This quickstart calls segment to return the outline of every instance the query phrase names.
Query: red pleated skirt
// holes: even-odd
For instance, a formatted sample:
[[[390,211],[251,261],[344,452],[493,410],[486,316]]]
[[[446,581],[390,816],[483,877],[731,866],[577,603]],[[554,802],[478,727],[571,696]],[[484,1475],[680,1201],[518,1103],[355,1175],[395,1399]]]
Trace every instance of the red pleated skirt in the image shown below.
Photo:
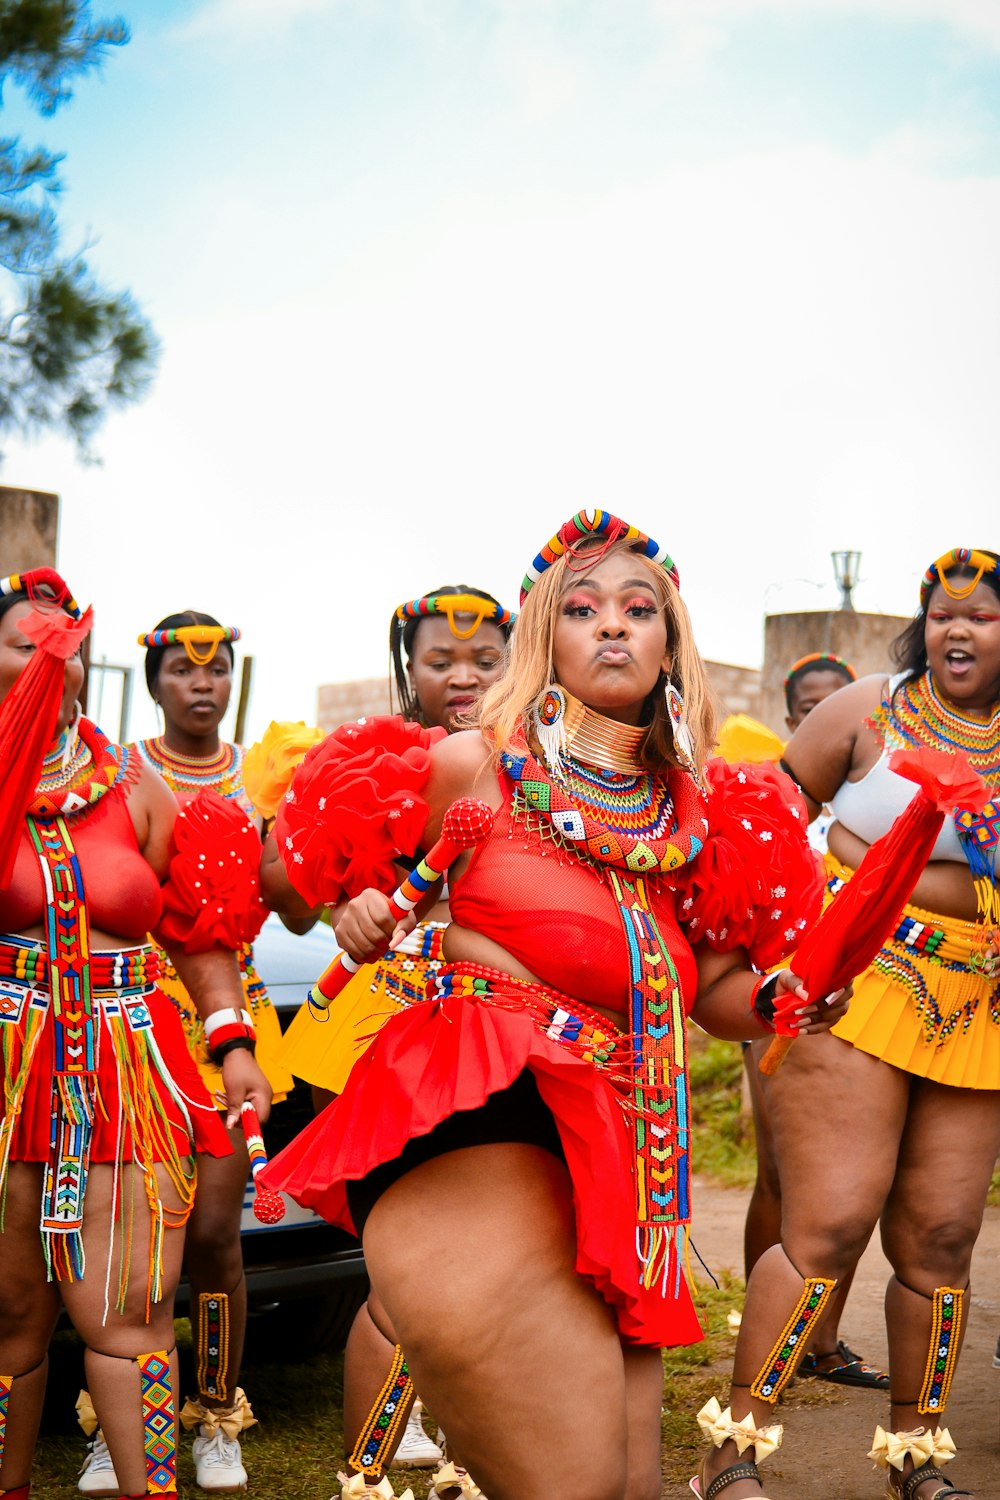
[[[576,1268],[614,1310],[622,1337],[632,1343],[657,1347],[690,1344],[703,1337],[685,1278],[667,1289],[643,1287],[637,1249],[634,1148],[619,1094],[599,1069],[543,1034],[526,1012],[490,1006],[454,995],[417,1004],[391,1018],[352,1070],[343,1093],[264,1169],[259,1180],[270,1189],[284,1191],[334,1224],[354,1232],[345,1186],[399,1155],[407,1141],[425,1135],[453,1113],[480,1108],[490,1094],[508,1088],[525,1068],[532,1072],[540,1096],[555,1120],[572,1184],[577,1243]]]

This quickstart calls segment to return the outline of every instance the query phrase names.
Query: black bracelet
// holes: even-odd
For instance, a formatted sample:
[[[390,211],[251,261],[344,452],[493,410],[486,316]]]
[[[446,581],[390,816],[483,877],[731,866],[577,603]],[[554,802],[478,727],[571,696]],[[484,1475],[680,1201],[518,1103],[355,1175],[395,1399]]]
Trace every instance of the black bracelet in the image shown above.
[[[774,1019],[776,1011],[776,995],[779,976],[780,971],[769,976],[754,989],[752,1003],[752,1012],[761,1023],[770,1030],[774,1031]]]
[[[248,1037],[237,1037],[228,1040],[220,1044],[219,1048],[210,1051],[210,1057],[213,1063],[220,1064],[229,1053],[235,1050],[247,1050],[252,1056],[255,1052],[255,1041]]]

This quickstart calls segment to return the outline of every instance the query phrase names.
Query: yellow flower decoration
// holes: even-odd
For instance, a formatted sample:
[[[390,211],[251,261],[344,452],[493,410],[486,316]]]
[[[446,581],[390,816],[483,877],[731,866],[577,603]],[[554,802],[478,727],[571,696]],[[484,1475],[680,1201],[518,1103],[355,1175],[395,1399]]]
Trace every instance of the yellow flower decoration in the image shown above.
[[[309,749],[326,737],[322,729],[307,726],[303,721],[279,723],[272,721],[262,738],[247,750],[243,767],[244,787],[257,812],[267,820],[273,819],[279,804],[290,784],[295,771]]]

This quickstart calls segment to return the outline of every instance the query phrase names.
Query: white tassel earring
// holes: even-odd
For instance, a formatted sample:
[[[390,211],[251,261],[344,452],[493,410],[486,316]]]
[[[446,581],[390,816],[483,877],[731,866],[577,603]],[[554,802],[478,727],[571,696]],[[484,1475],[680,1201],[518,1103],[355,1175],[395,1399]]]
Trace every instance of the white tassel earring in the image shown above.
[[[533,730],[547,767],[552,774],[562,777],[564,770],[564,758],[567,748],[565,719],[566,709],[566,698],[562,689],[556,685],[550,685],[537,698],[531,710]]]
[[[675,747],[681,762],[699,786],[703,786],[702,776],[695,762],[694,745],[690,729],[686,718],[684,700],[679,689],[668,675],[664,687],[664,695],[668,714],[670,719]]]

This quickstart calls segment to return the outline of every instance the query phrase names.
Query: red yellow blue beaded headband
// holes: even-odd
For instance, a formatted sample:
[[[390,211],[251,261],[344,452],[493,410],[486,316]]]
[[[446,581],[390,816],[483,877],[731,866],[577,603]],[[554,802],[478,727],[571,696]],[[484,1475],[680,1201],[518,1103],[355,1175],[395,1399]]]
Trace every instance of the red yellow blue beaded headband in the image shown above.
[[[977,549],[957,548],[946,553],[930,565],[924,575],[920,590],[921,608],[925,608],[935,585],[939,584],[953,600],[964,600],[972,594],[985,576],[991,575],[1000,579],[1000,561],[992,554]],[[947,573],[959,567],[967,567],[973,569],[973,575],[958,585],[948,582]]]
[[[397,620],[420,619],[435,614],[446,616],[451,634],[460,640],[470,639],[484,623],[493,623],[499,626],[509,625],[514,618],[511,612],[492,600],[477,595],[460,593],[431,595],[400,604],[394,613]],[[460,628],[454,617],[459,614],[474,616],[471,625]]]
[[[845,660],[829,653],[811,653],[797,660],[789,669],[783,681],[783,688],[787,688],[793,678],[801,672],[804,667],[822,664],[827,664],[836,669],[841,669],[853,681],[857,681],[857,674],[854,668]]]
[[[529,568],[522,582],[520,597],[521,604],[535,582],[560,557],[569,552],[581,541],[590,536],[602,538],[605,550],[617,541],[631,541],[652,561],[662,566],[675,587],[679,590],[679,572],[666,550],[648,536],[619,518],[604,510],[580,511],[566,522],[541,550]],[[587,552],[587,566],[594,562],[594,553]]]
[[[79,619],[83,613],[64,580],[53,568],[41,567],[0,579],[0,598],[23,594],[36,603],[52,605],[61,608],[74,619]]]
[[[241,633],[238,628],[218,625],[194,624],[155,630],[138,636],[138,644],[150,648],[171,646],[177,644],[183,645],[188,658],[195,664],[202,665],[209,663],[214,657],[220,644],[239,640]]]

